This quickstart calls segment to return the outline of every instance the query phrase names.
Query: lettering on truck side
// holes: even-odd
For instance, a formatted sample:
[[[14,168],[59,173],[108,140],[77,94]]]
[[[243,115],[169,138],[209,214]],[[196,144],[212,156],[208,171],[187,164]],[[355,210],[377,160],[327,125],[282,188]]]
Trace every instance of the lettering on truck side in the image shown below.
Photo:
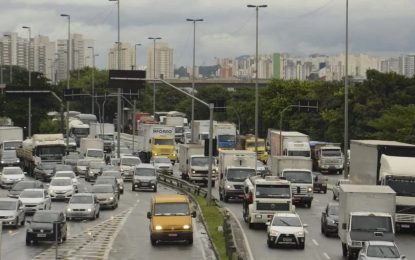
[[[153,133],[157,133],[166,134],[166,133],[168,134],[172,134],[173,132],[173,130],[169,129],[171,130],[161,129],[153,129]]]

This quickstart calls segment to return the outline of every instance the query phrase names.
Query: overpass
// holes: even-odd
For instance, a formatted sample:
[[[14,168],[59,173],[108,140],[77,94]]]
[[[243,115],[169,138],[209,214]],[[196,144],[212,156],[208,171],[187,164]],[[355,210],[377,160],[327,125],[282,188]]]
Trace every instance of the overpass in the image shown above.
[[[196,87],[204,87],[214,85],[220,85],[227,88],[233,88],[250,87],[255,88],[255,79],[242,80],[232,79],[198,79],[194,81]],[[166,79],[164,80],[175,86],[183,88],[188,88],[192,87],[192,80],[188,79]],[[258,87],[261,88],[266,87],[271,81],[271,79],[258,79]],[[154,82],[151,80],[146,81],[151,84]],[[157,84],[161,84],[158,81]]]

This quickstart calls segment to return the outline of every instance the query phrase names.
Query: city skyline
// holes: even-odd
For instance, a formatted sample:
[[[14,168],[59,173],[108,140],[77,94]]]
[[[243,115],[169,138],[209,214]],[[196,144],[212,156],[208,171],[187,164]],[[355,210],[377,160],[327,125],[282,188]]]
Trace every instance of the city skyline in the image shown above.
[[[141,2],[125,0],[120,3],[121,42],[141,43],[143,47],[137,48],[138,64],[146,64],[145,50],[153,43],[146,38],[157,33],[175,52],[174,60],[176,65],[190,65],[192,57],[191,49],[192,43],[192,25],[184,20],[190,17],[199,17],[206,20],[197,26],[196,35],[197,52],[196,57],[196,66],[214,64],[214,57],[234,57],[245,54],[253,55],[255,47],[255,13],[246,8],[246,4],[269,4],[261,12],[259,23],[259,53],[290,53],[303,56],[313,53],[333,55],[343,52],[344,46],[344,16],[345,2],[332,0],[298,1],[283,0],[278,2],[256,1],[233,1],[221,2],[214,0],[192,2],[188,0],[178,0],[173,3],[163,1]],[[31,26],[33,35],[47,35],[52,39],[66,39],[66,21],[58,15],[63,12],[71,15],[71,31],[96,41],[96,53],[100,54],[96,60],[97,67],[102,68],[106,66],[106,52],[116,40],[116,21],[117,17],[116,2],[92,0],[88,1],[59,1],[47,0],[37,1],[19,0],[15,1],[5,0],[0,11],[2,18],[0,31],[21,33],[21,25]],[[414,24],[412,14],[415,10],[415,3],[408,0],[391,1],[381,0],[350,2],[350,51],[356,53],[366,53],[379,56],[397,56],[403,53],[415,53]]]

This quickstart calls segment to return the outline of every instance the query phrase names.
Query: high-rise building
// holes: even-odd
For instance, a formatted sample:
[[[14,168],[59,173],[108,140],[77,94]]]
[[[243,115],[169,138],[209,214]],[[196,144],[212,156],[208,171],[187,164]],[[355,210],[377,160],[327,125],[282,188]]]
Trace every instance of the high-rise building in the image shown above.
[[[133,68],[134,64],[134,48],[132,48],[130,43],[121,43],[120,50],[120,61],[121,65],[120,70],[130,70]],[[118,45],[119,44],[115,43],[108,53],[108,69],[110,69],[114,70],[118,69]]]
[[[173,55],[174,50],[171,48],[169,48],[167,43],[156,43],[155,48],[155,75],[154,72],[154,62],[153,64],[154,56],[154,47],[152,44],[147,50],[147,64],[146,77],[150,79],[154,77],[159,78],[169,79],[174,78]]]

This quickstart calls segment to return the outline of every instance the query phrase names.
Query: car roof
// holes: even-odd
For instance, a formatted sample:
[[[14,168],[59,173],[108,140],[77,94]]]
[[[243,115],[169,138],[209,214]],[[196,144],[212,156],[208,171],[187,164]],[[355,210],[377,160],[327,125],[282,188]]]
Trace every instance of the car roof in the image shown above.
[[[31,188],[27,189],[24,189],[24,191],[32,191],[43,192],[44,190],[45,189],[37,188]]]
[[[396,246],[394,242],[388,241],[368,241],[364,242],[366,243],[370,246]]]
[[[154,203],[166,203],[183,202],[189,202],[187,196],[183,195],[174,195],[168,194],[170,195],[157,195],[153,197],[153,198]]]
[[[142,168],[156,169],[155,168],[152,164],[147,163],[144,163],[140,164],[134,167],[137,169]]]
[[[299,218],[299,215],[297,213],[281,212],[277,212],[279,213],[275,213],[274,216],[275,217],[294,217]]]

